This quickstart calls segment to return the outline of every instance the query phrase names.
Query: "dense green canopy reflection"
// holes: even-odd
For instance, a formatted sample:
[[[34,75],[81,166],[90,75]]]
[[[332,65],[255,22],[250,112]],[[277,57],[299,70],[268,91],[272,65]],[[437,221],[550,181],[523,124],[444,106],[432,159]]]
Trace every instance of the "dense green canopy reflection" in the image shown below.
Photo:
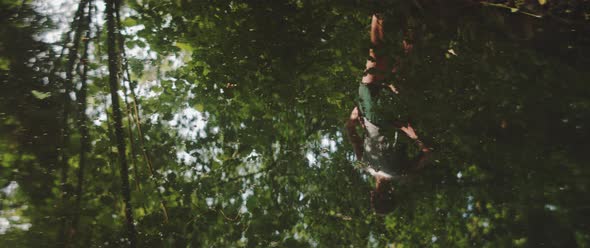
[[[433,159],[414,182],[397,188],[395,211],[385,216],[375,215],[368,204],[373,180],[355,167],[353,150],[344,133],[344,123],[353,107],[370,45],[368,31],[373,2],[362,0],[210,1],[165,0],[119,1],[64,1],[64,6],[37,1],[4,1],[0,1],[0,236],[0,247],[121,247],[382,247],[393,244],[397,247],[586,247],[590,245],[590,170],[586,153],[590,150],[590,71],[590,5],[582,1],[469,1],[383,1],[379,6],[388,22],[389,56],[401,56],[402,29],[411,27],[415,32],[413,53],[404,57],[397,87],[405,92],[413,125],[433,148]]]

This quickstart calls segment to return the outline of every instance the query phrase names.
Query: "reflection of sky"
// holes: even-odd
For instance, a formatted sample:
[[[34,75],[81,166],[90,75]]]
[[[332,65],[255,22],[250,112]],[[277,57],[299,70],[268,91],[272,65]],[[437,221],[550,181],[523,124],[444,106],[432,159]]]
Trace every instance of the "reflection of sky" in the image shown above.
[[[327,135],[323,135],[320,140],[320,144],[311,144],[306,153],[306,157],[308,161],[308,166],[315,166],[319,167],[318,159],[325,158],[329,158],[331,153],[337,152],[337,143],[343,142],[342,133],[338,132],[336,135],[335,139],[334,139]],[[313,152],[314,148],[319,149],[319,153]]]
[[[180,137],[186,140],[195,140],[199,137],[204,138],[208,135],[204,132],[204,128],[206,125],[207,114],[199,112],[193,108],[188,107],[175,114],[172,120],[167,123],[172,127],[175,127]]]
[[[19,212],[26,209],[28,205],[23,205],[19,207],[6,210],[0,210],[0,235],[6,233],[9,229],[14,228],[22,230],[28,230],[33,225],[29,223],[23,223],[25,220],[21,217]],[[0,196],[10,202],[10,200],[16,192],[19,186],[15,181],[11,181],[6,187],[0,189]]]
[[[51,19],[55,26],[53,29],[47,31],[39,38],[43,41],[49,43],[55,43],[60,41],[63,33],[69,29],[70,23],[78,6],[77,2],[70,0],[42,0],[38,1],[33,1],[31,4],[39,13],[47,15]]]
[[[8,196],[12,196],[17,188],[18,188],[18,184],[14,181],[12,181],[4,188],[0,189],[0,193],[1,192]]]

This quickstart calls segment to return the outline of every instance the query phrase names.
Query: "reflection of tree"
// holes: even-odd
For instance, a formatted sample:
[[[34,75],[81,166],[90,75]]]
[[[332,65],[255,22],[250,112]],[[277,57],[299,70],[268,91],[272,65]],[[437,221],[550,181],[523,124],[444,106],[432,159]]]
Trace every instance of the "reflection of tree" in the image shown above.
[[[88,87],[87,83],[89,67],[88,58],[91,33],[92,15],[92,1],[88,1],[87,13],[85,17],[84,24],[85,35],[82,39],[83,43],[83,50],[78,67],[82,67],[80,74],[80,88],[77,92],[76,98],[77,102],[77,121],[80,137],[79,159],[77,177],[77,186],[74,194],[75,196],[74,216],[72,222],[72,227],[70,232],[70,236],[74,236],[78,230],[79,222],[81,213],[84,184],[85,172],[88,160],[88,154],[91,150],[89,127],[90,123],[86,114],[88,98],[87,99]],[[72,239],[74,237],[68,237],[68,239]]]
[[[44,85],[40,83],[50,69],[51,60],[47,57],[37,56],[41,51],[48,52],[47,45],[34,39],[32,35],[43,30],[43,17],[34,12],[29,6],[3,2],[0,8],[0,18],[3,24],[0,30],[0,79],[1,83],[0,98],[0,151],[1,155],[0,186],[4,189],[16,189],[12,192],[2,193],[0,200],[0,206],[3,218],[13,217],[18,219],[10,219],[11,227],[33,223],[37,220],[42,220],[43,214],[48,211],[31,211],[30,206],[38,206],[55,197],[52,191],[52,187],[48,187],[56,178],[52,172],[59,168],[55,147],[60,144],[58,118],[60,112],[59,101],[55,96],[61,96],[55,85]],[[5,234],[7,246],[13,247],[22,242],[19,228],[13,228],[18,231]],[[47,230],[48,227],[58,222],[46,221],[30,227],[29,231]],[[50,239],[55,240],[56,235],[51,235]]]
[[[120,70],[120,60],[122,51],[119,51],[116,41],[117,37],[116,30],[115,12],[119,11],[117,0],[106,1],[107,35],[108,61],[109,77],[109,87],[110,91],[117,150],[120,168],[121,187],[123,198],[127,232],[126,239],[130,247],[137,247],[137,242],[134,219],[133,208],[131,204],[131,196],[129,182],[128,167],[126,149],[126,145],[122,120],[122,115],[119,100],[118,90],[120,82],[119,80]]]

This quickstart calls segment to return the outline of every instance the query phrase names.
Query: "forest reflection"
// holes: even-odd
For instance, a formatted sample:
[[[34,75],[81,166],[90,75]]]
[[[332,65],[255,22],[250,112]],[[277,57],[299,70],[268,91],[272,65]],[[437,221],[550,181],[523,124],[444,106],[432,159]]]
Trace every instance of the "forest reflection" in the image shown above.
[[[590,145],[589,28],[590,5],[579,1],[346,1],[128,1],[67,0],[61,1],[0,1],[0,233],[0,247],[342,247],[590,247],[590,213],[588,152]],[[370,17],[377,7],[386,21],[387,55],[403,59],[395,85],[404,93],[413,127],[433,150],[429,164],[408,184],[396,185],[393,212],[382,215],[371,210],[370,194],[376,182],[361,170],[346,134],[345,122],[354,106],[368,51]],[[413,53],[405,54],[402,41],[406,29],[413,29]]]

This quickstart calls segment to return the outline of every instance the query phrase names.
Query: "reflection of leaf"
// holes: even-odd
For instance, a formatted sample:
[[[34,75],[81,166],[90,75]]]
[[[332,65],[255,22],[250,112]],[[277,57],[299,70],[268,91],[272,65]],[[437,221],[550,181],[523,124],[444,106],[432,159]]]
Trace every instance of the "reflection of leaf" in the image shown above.
[[[202,112],[204,111],[204,106],[201,104],[198,104],[194,105],[194,107],[197,111]]]
[[[182,50],[189,51],[187,52],[192,52],[193,50],[192,46],[189,44],[187,43],[177,42],[176,41],[175,46],[181,49]]]
[[[539,4],[541,5],[545,5],[546,4],[546,0],[538,0]]]
[[[127,17],[129,18],[125,18],[125,20],[123,20],[122,25],[126,27],[136,26],[137,24],[137,20],[131,17]]]
[[[9,60],[2,58],[0,58],[0,70],[8,70],[9,68],[10,63]]]
[[[42,100],[51,96],[51,93],[47,92],[42,92],[34,90],[31,91],[31,92],[34,97],[38,99]]]
[[[251,211],[256,208],[257,205],[258,207],[258,201],[257,197],[253,195],[253,196],[248,197],[246,204],[246,207]]]

